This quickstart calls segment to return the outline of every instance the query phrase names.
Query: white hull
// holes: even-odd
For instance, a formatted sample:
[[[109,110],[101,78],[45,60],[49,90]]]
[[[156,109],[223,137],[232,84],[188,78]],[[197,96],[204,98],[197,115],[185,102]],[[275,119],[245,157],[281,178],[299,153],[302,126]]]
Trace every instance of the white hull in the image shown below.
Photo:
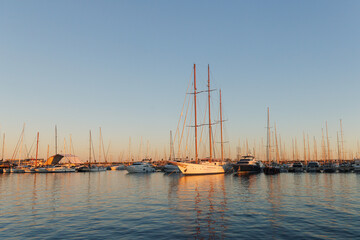
[[[172,164],[177,165],[182,173],[182,174],[187,175],[198,175],[217,174],[224,174],[225,172],[223,165],[222,166],[219,162],[203,163],[197,164],[193,163],[173,162],[172,163]]]

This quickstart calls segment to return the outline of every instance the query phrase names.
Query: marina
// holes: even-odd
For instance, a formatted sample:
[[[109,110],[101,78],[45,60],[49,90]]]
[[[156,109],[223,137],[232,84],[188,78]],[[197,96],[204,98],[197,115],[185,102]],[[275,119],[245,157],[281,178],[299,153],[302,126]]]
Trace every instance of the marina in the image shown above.
[[[38,1],[3,0],[1,4],[0,73],[1,99],[0,138],[0,239],[130,239],[238,239],[315,240],[360,239],[360,112],[356,101],[360,86],[360,31],[360,1],[308,1],[139,1]]]

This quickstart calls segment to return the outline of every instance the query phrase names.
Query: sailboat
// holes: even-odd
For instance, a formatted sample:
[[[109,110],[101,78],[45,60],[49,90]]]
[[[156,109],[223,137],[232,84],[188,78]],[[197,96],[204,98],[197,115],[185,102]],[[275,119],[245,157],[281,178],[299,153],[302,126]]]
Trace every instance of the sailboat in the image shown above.
[[[208,68],[208,94],[209,116],[209,144],[210,156],[207,161],[200,161],[198,155],[197,129],[199,126],[197,122],[197,103],[196,98],[197,94],[196,81],[196,66],[194,63],[194,93],[193,91],[194,99],[194,113],[195,119],[194,117],[195,124],[194,122],[195,134],[195,163],[179,162],[171,161],[171,163],[178,166],[183,175],[198,175],[217,174],[221,174],[225,173],[223,165],[223,153],[222,156],[222,161],[214,161],[212,157],[212,143],[211,139],[212,133],[211,128],[212,122],[211,124],[210,105],[210,84],[209,65]],[[222,121],[220,121],[221,127],[221,133],[222,131]],[[220,101],[220,107],[221,109],[221,99]],[[222,114],[220,109],[220,116]]]
[[[263,170],[266,175],[272,175],[280,173],[280,167],[278,164],[278,163],[271,162],[271,147],[270,134],[269,111],[269,107],[267,110],[267,164],[264,168]]]
[[[106,168],[102,167],[97,167],[99,166],[93,165],[91,163],[91,156],[92,146],[91,131],[90,131],[89,148],[89,162],[87,166],[85,165],[78,168],[78,171],[81,172],[93,172],[106,171]]]

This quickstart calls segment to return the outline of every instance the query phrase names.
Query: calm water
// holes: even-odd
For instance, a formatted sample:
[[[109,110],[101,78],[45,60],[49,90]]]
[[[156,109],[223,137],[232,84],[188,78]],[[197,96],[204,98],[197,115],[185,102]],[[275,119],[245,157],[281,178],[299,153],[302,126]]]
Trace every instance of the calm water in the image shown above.
[[[0,174],[0,239],[23,239],[27,238],[50,239],[136,239],[195,239],[261,239],[360,239],[360,174],[331,174],[285,173],[275,176],[267,176],[263,174],[242,176],[222,175],[182,177],[174,174],[169,176],[162,173],[144,174],[129,174],[125,171],[109,171],[97,173],[36,174]]]

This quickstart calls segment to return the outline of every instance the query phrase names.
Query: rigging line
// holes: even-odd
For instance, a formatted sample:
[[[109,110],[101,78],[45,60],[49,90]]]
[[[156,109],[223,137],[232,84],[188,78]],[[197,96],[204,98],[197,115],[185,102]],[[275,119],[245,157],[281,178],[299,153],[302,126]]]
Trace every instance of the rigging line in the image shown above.
[[[11,160],[14,160],[15,155],[16,156],[19,146],[20,142],[21,142],[21,138],[24,132],[25,125],[24,123],[23,128],[18,141],[16,146],[14,150],[14,152],[12,156]]]
[[[189,94],[188,99],[189,97],[187,106],[186,111],[185,118],[184,118],[182,130],[180,139],[178,144],[179,146],[178,153],[178,157],[180,154],[180,147],[182,142],[184,130],[185,130],[185,126],[189,108],[191,100],[190,102],[190,96]],[[176,139],[175,137],[174,139]]]
[[[187,95],[186,93],[184,101],[180,115],[177,126],[177,129],[174,136],[174,138],[175,140],[177,136],[179,131],[179,127],[183,113],[184,106],[186,102],[187,96]],[[191,81],[193,73],[193,70],[192,70],[189,80],[188,86],[186,92],[187,93],[191,85]]]
[[[27,156],[29,159],[29,156],[34,144],[34,141],[35,143],[37,139],[36,135],[35,138],[29,150],[30,151],[27,151]],[[25,149],[27,150],[26,144],[25,145]]]

